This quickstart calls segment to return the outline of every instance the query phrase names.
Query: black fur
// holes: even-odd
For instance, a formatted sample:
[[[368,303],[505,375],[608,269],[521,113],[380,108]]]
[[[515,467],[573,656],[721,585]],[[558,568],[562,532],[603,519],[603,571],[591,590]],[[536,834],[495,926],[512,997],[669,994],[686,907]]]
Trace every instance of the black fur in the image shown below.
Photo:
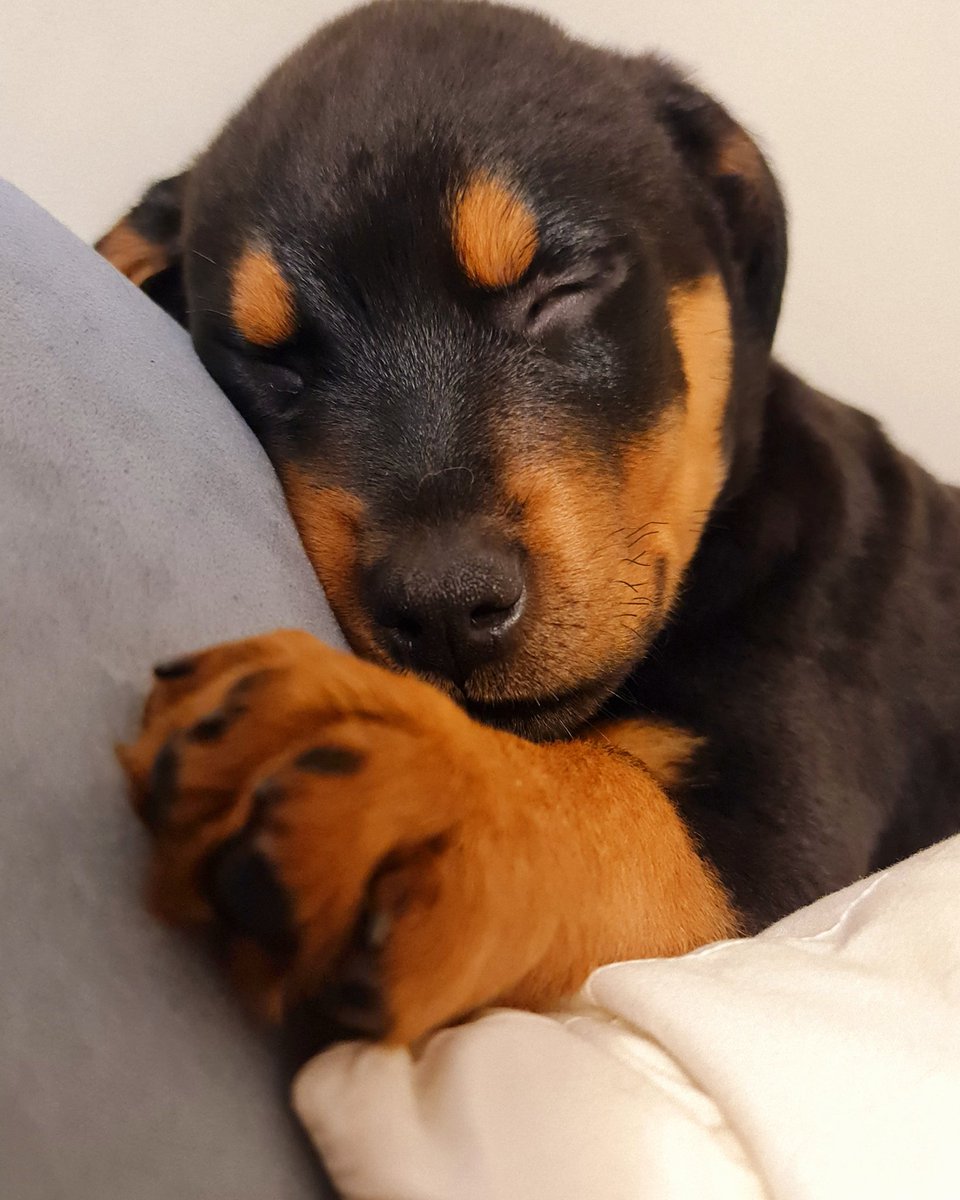
[[[413,0],[370,5],[322,30],[274,74],[189,172],[148,195],[131,219],[170,249],[171,266],[147,288],[189,325],[200,355],[280,465],[292,462],[362,496],[381,537],[409,522],[492,511],[502,502],[489,435],[505,403],[533,408],[546,437],[555,421],[576,423],[585,460],[611,462],[621,444],[655,423],[679,379],[676,349],[664,335],[666,291],[677,283],[719,268],[730,296],[735,338],[733,386],[726,414],[727,478],[690,569],[680,602],[648,652],[624,667],[626,681],[563,712],[584,717],[654,715],[703,735],[706,743],[676,799],[752,929],[960,828],[960,504],[957,496],[892,447],[873,420],[807,387],[769,359],[786,265],[785,217],[777,186],[762,158],[757,173],[722,170],[724,140],[741,132],[726,111],[657,57],[629,58],[577,44],[537,16],[495,6]],[[537,214],[541,241],[529,278],[561,280],[594,270],[616,280],[585,319],[565,323],[534,345],[523,330],[533,308],[526,278],[507,297],[470,286],[455,261],[438,200],[481,168],[510,170]],[[298,334],[274,351],[243,346],[229,323],[228,266],[252,235],[268,241],[296,294]],[[561,727],[516,705],[500,720],[531,736],[557,736]]]

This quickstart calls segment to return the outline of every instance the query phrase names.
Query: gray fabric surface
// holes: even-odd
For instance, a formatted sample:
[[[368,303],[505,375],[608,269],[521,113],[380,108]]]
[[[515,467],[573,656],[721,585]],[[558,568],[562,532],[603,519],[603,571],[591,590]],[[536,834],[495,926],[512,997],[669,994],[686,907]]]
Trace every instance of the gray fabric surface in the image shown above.
[[[13,188],[0,187],[0,1194],[16,1200],[312,1200],[326,1192],[288,1114],[280,1074],[265,1038],[248,1025],[207,960],[177,934],[155,926],[138,903],[146,841],[126,805],[110,744],[132,732],[152,661],[196,646],[280,625],[301,625],[335,638],[333,623],[299,545],[268,464],[249,432],[195,359],[185,334],[106,264]]]

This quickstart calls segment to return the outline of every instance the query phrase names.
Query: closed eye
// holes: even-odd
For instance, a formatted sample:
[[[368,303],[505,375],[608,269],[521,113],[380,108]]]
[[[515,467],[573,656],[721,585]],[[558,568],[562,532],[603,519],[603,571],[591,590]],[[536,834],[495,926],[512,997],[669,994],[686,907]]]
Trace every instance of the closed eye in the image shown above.
[[[582,295],[590,290],[590,280],[581,280],[575,283],[563,283],[544,296],[539,296],[527,310],[527,326],[536,326],[547,314],[554,311],[558,306],[569,305],[574,296]]]
[[[506,300],[502,310],[506,323],[531,338],[538,340],[566,329],[575,329],[587,321],[605,299],[620,287],[627,275],[627,261],[622,254],[601,253],[561,274],[544,274],[537,277]]]
[[[288,397],[297,395],[304,389],[304,380],[302,374],[290,367],[276,362],[260,360],[255,363],[255,373],[264,385],[281,397]]]
[[[220,385],[238,405],[271,411],[292,413],[291,403],[306,389],[305,355],[289,344],[268,348],[253,345],[229,329],[218,328],[202,341],[201,356],[207,368]]]

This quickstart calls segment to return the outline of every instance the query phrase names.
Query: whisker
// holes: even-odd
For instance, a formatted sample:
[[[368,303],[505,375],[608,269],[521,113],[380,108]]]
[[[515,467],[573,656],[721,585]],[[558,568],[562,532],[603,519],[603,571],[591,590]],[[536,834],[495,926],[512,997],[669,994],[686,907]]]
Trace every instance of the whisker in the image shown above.
[[[628,541],[628,548],[631,548],[639,542],[651,536],[653,536],[659,531],[656,529],[651,529]],[[668,522],[656,522],[652,523],[661,526],[665,526],[669,524]]]
[[[202,307],[197,308],[195,307],[190,309],[191,314],[196,313],[202,313],[219,316],[228,319],[232,319],[232,314],[217,309]]]

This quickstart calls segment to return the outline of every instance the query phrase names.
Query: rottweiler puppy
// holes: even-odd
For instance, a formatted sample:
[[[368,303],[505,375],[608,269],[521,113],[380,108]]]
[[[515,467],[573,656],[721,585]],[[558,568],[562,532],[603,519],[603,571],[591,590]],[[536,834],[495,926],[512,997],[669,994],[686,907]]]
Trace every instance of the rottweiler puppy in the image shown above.
[[[201,359],[258,435],[275,466],[306,549],[357,658],[286,630],[161,664],[138,741],[121,751],[137,807],[154,835],[151,903],[168,920],[221,930],[240,984],[267,1016],[307,1012],[327,1036],[368,1036],[402,1044],[491,1002],[542,1008],[571,992],[597,964],[635,956],[673,955],[765,924],[960,828],[960,500],[892,446],[872,418],[811,389],[770,358],[786,264],[785,210],[773,175],[754,141],[724,109],[657,56],[628,57],[574,42],[542,17],[493,4],[387,0],[326,26],[276,70],[185,174],[155,185],[98,249],[187,324]]]

